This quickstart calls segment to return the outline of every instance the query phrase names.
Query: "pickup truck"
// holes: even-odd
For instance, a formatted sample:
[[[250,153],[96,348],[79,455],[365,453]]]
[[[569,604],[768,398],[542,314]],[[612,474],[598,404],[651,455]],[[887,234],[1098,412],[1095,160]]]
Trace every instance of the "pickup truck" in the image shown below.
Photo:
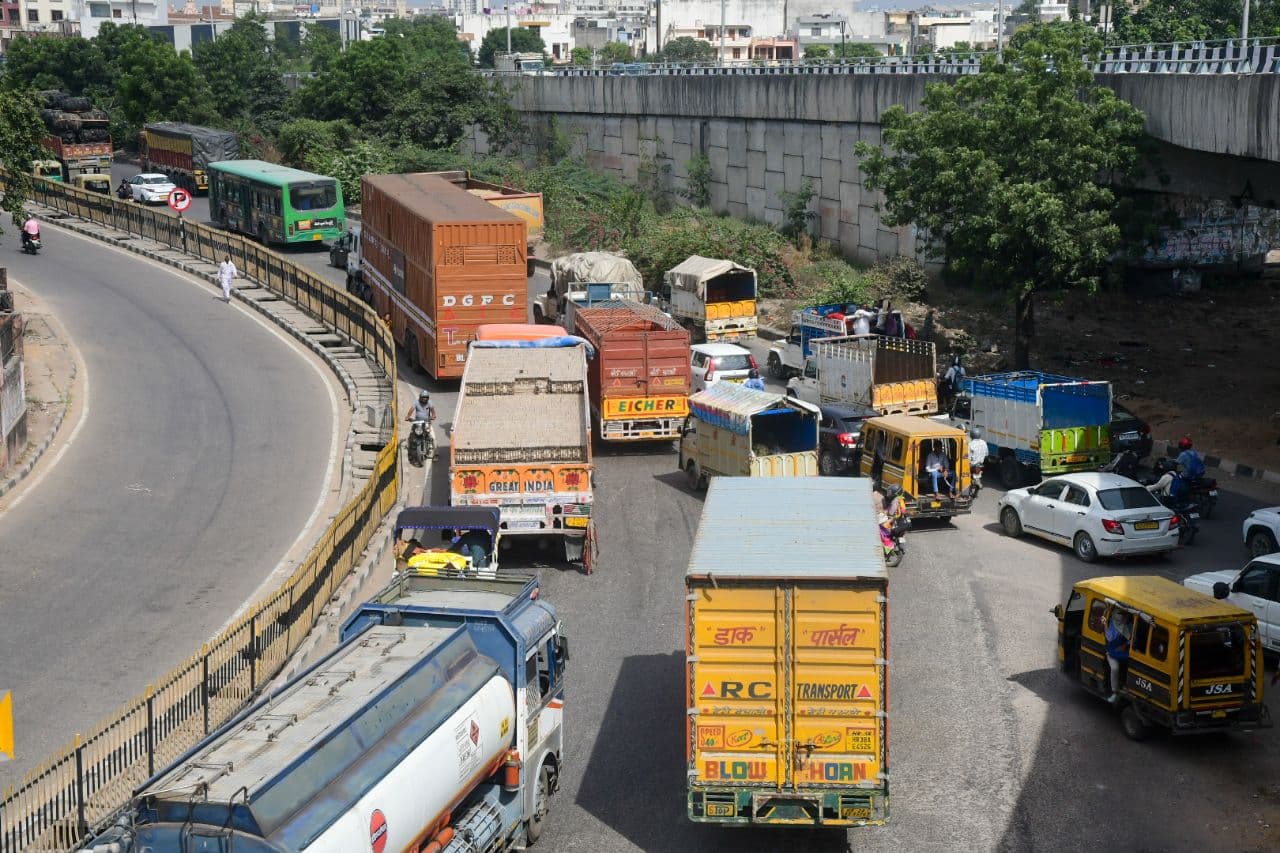
[[[793,313],[790,328],[786,338],[773,343],[770,347],[766,365],[771,377],[779,381],[784,381],[803,372],[806,358],[814,354],[812,344],[816,339],[855,335],[855,316],[860,306],[854,304],[838,303],[813,306]],[[900,312],[884,307],[872,320],[879,323],[883,317],[882,328],[899,332],[894,337],[903,336],[908,326]],[[877,332],[874,324],[871,331]]]
[[[802,373],[788,382],[788,394],[815,405],[842,404],[868,406],[883,414],[930,415],[937,411],[936,352],[934,342],[876,335],[865,335],[812,340],[813,355],[806,359]]]
[[[1280,553],[1256,557],[1241,570],[1211,571],[1190,576],[1183,581],[1185,586],[1219,599],[1224,599],[1254,613],[1257,617],[1261,642],[1265,650],[1280,654],[1280,602],[1276,601],[1276,591],[1280,582]]]
[[[732,342],[755,337],[757,332],[757,276],[754,270],[729,260],[709,258],[693,255],[664,274],[665,296],[669,303],[671,315],[692,332],[694,342]]]

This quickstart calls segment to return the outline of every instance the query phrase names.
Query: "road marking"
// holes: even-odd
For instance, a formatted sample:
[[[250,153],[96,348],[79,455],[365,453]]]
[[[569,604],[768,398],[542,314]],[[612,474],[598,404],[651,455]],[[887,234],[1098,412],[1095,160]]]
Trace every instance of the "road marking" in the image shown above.
[[[334,472],[345,444],[339,434],[340,418],[334,385],[338,383],[337,376],[320,368],[318,357],[261,315],[233,301],[230,307],[244,314],[282,342],[316,373],[328,393],[331,413],[331,432],[330,452],[320,493],[311,513],[295,540],[284,551],[276,566],[238,609],[212,636],[218,636],[259,600],[264,589],[268,589],[275,579],[292,571],[293,567],[286,562],[288,557],[311,530],[332,492],[341,487],[340,483],[333,483]],[[219,289],[195,275],[117,246],[65,229],[57,228],[62,233],[147,263],[205,291]],[[48,468],[53,467],[80,430],[88,410],[88,377],[86,372],[85,403],[81,418],[72,434]],[[28,487],[10,507],[16,506],[30,491]],[[44,223],[56,228],[56,223]]]

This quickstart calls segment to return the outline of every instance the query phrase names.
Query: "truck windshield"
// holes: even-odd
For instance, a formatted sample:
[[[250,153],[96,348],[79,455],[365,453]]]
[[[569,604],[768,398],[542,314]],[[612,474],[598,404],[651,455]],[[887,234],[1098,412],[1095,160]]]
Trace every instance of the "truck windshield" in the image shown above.
[[[291,204],[295,210],[326,210],[336,204],[336,189],[334,183],[309,183],[305,184],[294,184],[289,187],[289,193]]]
[[[1135,486],[1101,490],[1097,493],[1101,504],[1106,510],[1140,509],[1162,506],[1145,487]]]
[[[1192,679],[1237,677],[1244,673],[1246,639],[1243,629],[1238,623],[1194,631],[1190,637],[1190,671]]]

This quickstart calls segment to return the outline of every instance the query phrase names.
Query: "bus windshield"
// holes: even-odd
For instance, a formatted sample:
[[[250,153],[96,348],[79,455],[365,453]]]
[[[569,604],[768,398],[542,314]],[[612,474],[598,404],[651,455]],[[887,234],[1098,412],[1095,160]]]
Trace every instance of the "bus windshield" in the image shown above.
[[[289,195],[292,207],[296,210],[326,210],[332,207],[337,203],[336,190],[335,184],[331,182],[317,183],[294,184],[289,186]]]

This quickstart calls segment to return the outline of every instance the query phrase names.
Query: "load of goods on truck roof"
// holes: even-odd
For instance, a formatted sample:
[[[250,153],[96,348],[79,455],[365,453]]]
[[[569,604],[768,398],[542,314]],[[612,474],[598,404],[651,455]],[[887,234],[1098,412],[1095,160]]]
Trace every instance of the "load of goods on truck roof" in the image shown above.
[[[39,114],[49,133],[67,144],[105,142],[110,140],[109,115],[103,110],[95,108],[88,98],[70,95],[59,90],[46,90],[38,93],[44,107]]]

